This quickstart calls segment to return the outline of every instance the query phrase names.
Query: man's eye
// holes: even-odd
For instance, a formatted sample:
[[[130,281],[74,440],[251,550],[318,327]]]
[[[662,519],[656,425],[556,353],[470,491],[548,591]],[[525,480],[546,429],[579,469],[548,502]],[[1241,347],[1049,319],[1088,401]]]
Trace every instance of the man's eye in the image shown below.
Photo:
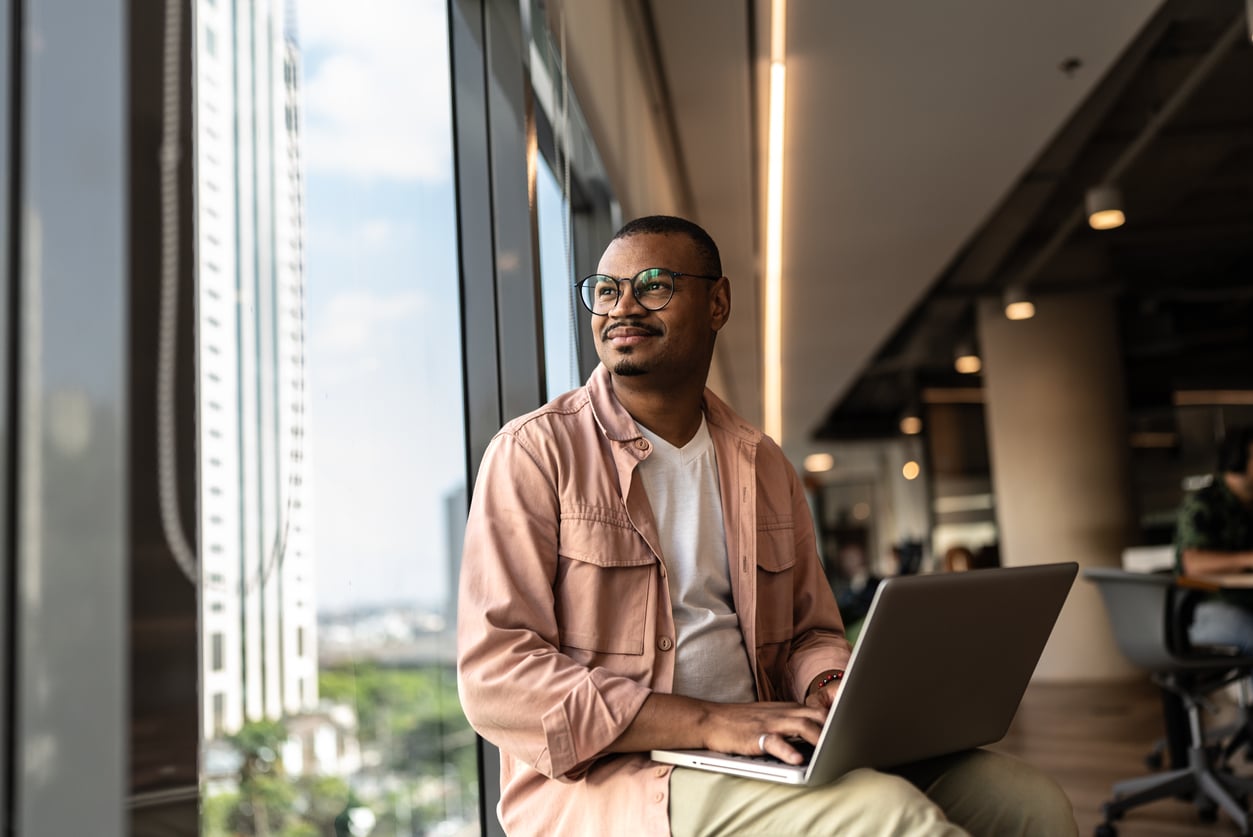
[[[601,297],[608,297],[616,294],[616,288],[606,285],[602,285],[597,290],[597,295]]]

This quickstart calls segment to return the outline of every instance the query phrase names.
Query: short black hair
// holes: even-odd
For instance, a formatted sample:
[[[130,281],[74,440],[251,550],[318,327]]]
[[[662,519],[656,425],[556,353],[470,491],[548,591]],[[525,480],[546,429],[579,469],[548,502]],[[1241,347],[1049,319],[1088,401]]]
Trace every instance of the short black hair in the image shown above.
[[[612,241],[643,234],[670,235],[684,235],[692,241],[703,264],[702,269],[708,276],[722,276],[722,269],[718,247],[710,235],[700,226],[689,220],[673,216],[653,215],[638,218],[627,223],[613,236]]]
[[[1248,470],[1250,444],[1253,444],[1253,427],[1246,426],[1233,428],[1226,433],[1219,447],[1217,469],[1221,473],[1243,473]]]

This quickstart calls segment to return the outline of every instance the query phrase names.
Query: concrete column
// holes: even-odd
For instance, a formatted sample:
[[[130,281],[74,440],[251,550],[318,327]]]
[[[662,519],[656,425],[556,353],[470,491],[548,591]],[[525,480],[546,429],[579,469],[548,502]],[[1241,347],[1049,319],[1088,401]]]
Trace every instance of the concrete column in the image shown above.
[[[1007,321],[996,299],[981,304],[978,319],[990,453],[1003,565],[1015,566],[1074,560],[1084,567],[1117,566],[1131,530],[1132,517],[1125,394],[1113,302],[1107,295],[1078,295],[1038,299],[1036,317],[1026,321]],[[1039,680],[1064,681],[1108,679],[1130,676],[1135,671],[1117,651],[1097,589],[1079,576],[1034,676]]]

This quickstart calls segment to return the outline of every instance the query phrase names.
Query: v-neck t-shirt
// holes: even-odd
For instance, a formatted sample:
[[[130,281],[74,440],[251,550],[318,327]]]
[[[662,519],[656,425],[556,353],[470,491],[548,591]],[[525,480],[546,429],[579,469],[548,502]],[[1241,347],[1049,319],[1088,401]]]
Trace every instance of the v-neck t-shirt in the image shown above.
[[[716,702],[750,702],[756,699],[754,681],[733,601],[715,449],[704,417],[697,434],[681,449],[641,426],[640,431],[652,445],[652,452],[637,467],[657,523],[676,628],[676,651],[673,693]]]

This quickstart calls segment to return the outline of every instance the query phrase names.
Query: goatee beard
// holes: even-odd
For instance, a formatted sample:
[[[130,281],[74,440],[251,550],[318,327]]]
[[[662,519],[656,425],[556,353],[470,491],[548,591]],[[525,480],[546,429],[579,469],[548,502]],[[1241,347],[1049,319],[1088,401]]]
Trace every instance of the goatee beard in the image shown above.
[[[627,377],[637,376],[646,374],[648,370],[630,360],[622,359],[616,364],[613,369],[614,374],[618,376]]]

